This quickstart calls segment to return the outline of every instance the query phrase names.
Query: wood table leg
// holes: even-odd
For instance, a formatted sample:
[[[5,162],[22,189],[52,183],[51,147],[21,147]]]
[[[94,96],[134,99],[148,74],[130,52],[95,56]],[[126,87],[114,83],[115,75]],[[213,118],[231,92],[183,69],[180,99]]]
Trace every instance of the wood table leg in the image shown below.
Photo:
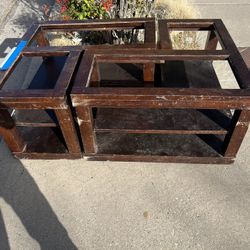
[[[143,69],[144,85],[146,87],[154,87],[154,82],[155,68],[155,64],[153,63],[147,63],[143,64]]]
[[[239,48],[240,53],[241,51],[241,56],[242,56],[250,72],[250,47],[247,48]]]
[[[215,30],[214,32],[213,30],[209,32],[208,37],[206,43],[205,49],[208,50],[216,50],[218,42],[218,39],[216,35]]]
[[[96,138],[94,130],[93,119],[93,115],[92,110],[90,107],[84,106],[80,106],[76,108],[77,115],[78,117],[78,121],[80,129],[81,136],[84,148],[84,152],[87,154],[95,154],[97,151]]]
[[[21,152],[24,150],[25,146],[25,144],[20,134],[15,125],[15,123],[11,117],[8,111],[9,110],[0,110],[0,135],[3,136],[4,139],[6,143],[12,152]]]
[[[167,24],[165,20],[158,20],[158,33],[159,35],[158,48],[163,49],[173,49],[172,40],[171,41],[170,31]]]
[[[227,157],[236,157],[236,155],[238,151],[246,133],[247,132],[250,119],[250,111],[242,110],[244,111],[239,110],[235,110],[234,116],[233,117],[230,131],[226,137],[224,143],[224,156]]]
[[[60,128],[64,137],[65,141],[65,142],[70,153],[74,154],[81,153],[81,150],[77,135],[76,129],[74,125],[74,122],[73,117],[71,111],[69,107],[66,108],[68,109],[59,109],[55,110],[55,113],[60,126]]]
[[[91,78],[91,86],[95,87],[99,87],[100,85],[101,76],[100,75],[100,70],[99,65],[96,61],[94,64],[92,73]]]
[[[41,31],[37,33],[36,38],[37,42],[39,46],[48,46],[50,45],[48,40],[45,35],[45,32],[43,30],[39,30]]]

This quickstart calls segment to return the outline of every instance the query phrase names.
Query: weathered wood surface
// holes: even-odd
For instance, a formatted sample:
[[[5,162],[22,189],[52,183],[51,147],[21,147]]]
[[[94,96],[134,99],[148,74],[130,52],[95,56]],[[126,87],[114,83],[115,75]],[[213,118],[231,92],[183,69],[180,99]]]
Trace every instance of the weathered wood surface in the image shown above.
[[[50,54],[49,56],[38,52],[29,57],[33,68],[29,73],[29,77],[20,78],[20,74],[15,75],[15,69],[21,74],[23,69],[22,60],[26,59],[25,53],[20,55],[16,62],[4,75],[1,81],[0,98],[0,112],[5,113],[3,119],[11,121],[12,126],[6,129],[5,124],[0,126],[0,133],[4,138],[10,148],[18,157],[33,158],[81,158],[81,150],[73,117],[67,99],[68,89],[81,53],[80,51]],[[32,57],[39,59],[36,63]],[[13,113],[12,117],[10,117],[9,110]]]
[[[98,108],[95,123],[95,131],[100,132],[108,132],[131,133],[144,133],[173,134],[226,134],[230,124],[230,111],[227,112],[214,110],[193,110],[179,109],[181,110],[173,109],[142,109],[102,108]]]
[[[233,163],[249,125],[250,95],[250,76],[245,61],[250,69],[249,50],[242,51],[243,60],[233,41],[221,20],[216,19],[184,20],[158,20],[159,39],[157,44],[154,19],[124,19],[119,20],[57,21],[34,24],[22,38],[28,41],[28,45],[9,70],[0,74],[0,112],[5,121],[0,123],[0,130],[12,150],[18,157],[33,158],[79,158],[83,152],[88,160],[111,160],[204,163]],[[94,45],[51,47],[47,36],[49,32],[60,31],[64,32],[82,30],[115,30],[118,29],[144,29],[144,44],[106,45]],[[169,32],[174,30],[193,31],[208,31],[207,41],[204,50],[174,50]],[[23,58],[42,57],[42,62],[29,84],[15,89],[7,87],[7,82],[14,74]],[[227,60],[230,65],[239,85],[240,89],[222,89],[212,64],[213,60]],[[11,118],[8,112],[9,108],[17,110]],[[79,140],[83,143],[83,149],[81,149]],[[216,49],[220,43],[222,50]],[[80,134],[79,138],[76,120]],[[230,110],[234,110],[233,117]]]
[[[162,161],[231,163],[235,157],[248,127],[249,116],[236,115],[240,112],[247,113],[250,108],[250,99],[248,71],[228,32],[221,21],[216,19],[209,20],[159,20],[160,41],[158,45],[159,49],[149,49],[145,50],[132,48],[128,50],[117,49],[113,50],[89,48],[85,50],[87,67],[78,73],[77,80],[73,87],[71,95],[73,105],[79,111],[88,109],[92,118],[85,120],[88,124],[87,138],[92,138],[88,143],[85,153],[90,159],[115,160],[137,160]],[[172,30],[208,30],[208,35],[205,50],[173,50],[170,37],[168,31]],[[227,60],[230,64],[241,89],[222,89],[212,64],[212,60]],[[153,62],[156,67],[151,66],[151,75],[137,67],[137,78],[134,77],[135,65],[148,65]],[[91,65],[99,66],[100,74],[93,84],[91,75],[94,69]],[[81,121],[82,140],[86,139],[86,132]],[[229,111],[225,114],[223,110],[235,109],[233,118]],[[202,152],[192,152],[192,149],[200,148]],[[216,50],[219,42],[222,49]],[[97,108],[97,112],[92,113],[92,108]],[[196,138],[192,143],[190,137]],[[175,111],[179,108],[179,116]],[[106,65],[110,63],[110,70]],[[157,155],[157,159],[152,156]],[[241,120],[244,124],[243,128]],[[92,135],[88,134],[92,131]]]

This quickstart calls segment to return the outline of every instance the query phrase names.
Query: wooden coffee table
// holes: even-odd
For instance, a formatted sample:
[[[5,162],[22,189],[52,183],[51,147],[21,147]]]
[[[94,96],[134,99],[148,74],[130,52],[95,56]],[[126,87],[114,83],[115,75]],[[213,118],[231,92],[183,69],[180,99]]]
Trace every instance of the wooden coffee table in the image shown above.
[[[157,22],[153,19],[118,20],[49,22],[33,25],[22,39],[28,44],[8,72],[1,72],[0,93],[0,132],[14,154],[19,157],[38,158],[79,158],[83,155],[90,160],[106,160],[211,163],[233,163],[248,128],[250,116],[250,73],[233,41],[221,20],[202,19],[198,20],[161,20]],[[49,32],[96,31],[110,32],[124,29],[144,30],[144,43],[133,43],[121,45],[111,44],[100,44],[76,46],[50,46]],[[189,49],[177,48],[172,41],[183,36],[194,37],[196,32],[201,33],[201,42]],[[30,73],[23,77],[21,64],[31,64]],[[158,40],[156,34],[156,22],[158,27]],[[243,52],[247,62],[248,52]],[[201,47],[200,44],[205,38],[205,42]]]
[[[78,158],[82,156],[82,152],[77,135],[77,129],[75,125],[75,115],[72,109],[69,96],[71,79],[77,69],[77,64],[82,52],[87,48],[155,48],[156,44],[155,23],[154,19],[140,18],[136,19],[102,20],[66,21],[51,21],[33,24],[25,34],[21,40],[27,44],[23,51],[8,71],[0,73],[0,133],[11,150],[17,157],[34,158]],[[73,46],[51,46],[49,36],[55,32],[60,32],[65,35],[69,32],[103,32],[109,35],[114,31],[118,32],[124,30],[128,30],[133,33],[138,32],[143,32],[143,42],[131,41],[126,44],[97,44]],[[144,69],[146,74],[151,73],[152,64],[145,64]],[[28,63],[31,69],[25,75],[23,70]]]
[[[105,50],[99,49],[90,49],[85,51],[76,76],[71,94],[72,104],[76,109],[85,155],[89,160],[148,161],[207,163],[232,163],[235,158],[248,127],[250,116],[250,77],[249,72],[242,58],[233,41],[221,20],[161,20],[159,24],[160,38],[159,49],[140,50],[136,49]],[[174,29],[189,31],[205,31],[209,33],[207,42],[203,50],[175,50],[172,46],[169,31]],[[228,64],[237,83],[234,87],[222,86],[214,64],[218,62]],[[148,78],[143,72],[144,63],[151,63],[155,65],[153,78]],[[100,74],[96,74],[98,66]],[[221,48],[217,49],[219,43]]]
[[[66,51],[62,53],[51,53],[49,54],[41,52],[28,53],[22,52],[18,57],[13,66],[6,72],[0,83],[0,117],[1,115],[0,133],[11,150],[15,155],[21,158],[80,158],[82,155],[74,120],[72,114],[67,95],[67,90],[74,72],[78,60],[81,53],[76,51],[69,52]],[[29,72],[23,72],[28,65]]]

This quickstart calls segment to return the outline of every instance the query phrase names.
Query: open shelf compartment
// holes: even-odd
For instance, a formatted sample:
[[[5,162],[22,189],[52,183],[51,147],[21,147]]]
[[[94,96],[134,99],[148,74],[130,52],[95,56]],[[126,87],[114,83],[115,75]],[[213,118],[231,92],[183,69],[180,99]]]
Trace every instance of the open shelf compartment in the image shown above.
[[[18,127],[56,127],[58,126],[58,122],[54,112],[52,111],[54,110],[24,110],[16,109],[12,111],[12,117]]]
[[[136,109],[114,108],[98,108],[96,114],[95,125],[94,127],[96,132],[138,133],[157,134],[227,134],[231,122],[232,114],[230,110],[203,110],[181,109]]]
[[[26,147],[25,152],[28,153],[49,153],[54,154],[52,153],[63,154],[68,153],[67,147],[65,143],[61,132],[59,128],[52,128],[46,127],[48,128],[42,127],[38,128],[30,127],[20,127],[19,130],[26,144]]]
[[[34,51],[30,54],[23,51],[17,58],[14,64],[5,73],[2,79],[0,79],[0,90],[1,108],[0,112],[6,121],[0,129],[0,133],[4,138],[13,153],[20,158],[54,159],[63,158],[81,158],[81,147],[80,147],[75,126],[75,122],[69,105],[67,91],[76,68],[81,52],[77,51],[70,51],[46,53]]]
[[[105,159],[105,157],[115,157],[117,158],[126,156],[131,158],[152,156],[165,157],[183,157],[192,158],[200,157],[204,159],[217,158],[219,162],[223,156],[223,142],[228,132],[231,123],[233,110],[210,110],[206,109],[202,110],[184,109],[157,109],[115,108],[99,108],[93,109],[94,119],[94,130],[96,137],[96,142],[97,150],[96,155],[90,157]]]
[[[221,155],[217,148],[213,148],[211,144],[207,144],[206,140],[216,139],[209,135],[205,138],[197,135],[173,135],[145,134],[135,134],[113,133],[97,133],[96,136],[98,151],[97,149],[97,154],[122,155],[139,155],[143,156],[147,155],[164,156],[174,156],[197,157],[221,157]],[[220,137],[216,137],[217,140],[220,140]]]

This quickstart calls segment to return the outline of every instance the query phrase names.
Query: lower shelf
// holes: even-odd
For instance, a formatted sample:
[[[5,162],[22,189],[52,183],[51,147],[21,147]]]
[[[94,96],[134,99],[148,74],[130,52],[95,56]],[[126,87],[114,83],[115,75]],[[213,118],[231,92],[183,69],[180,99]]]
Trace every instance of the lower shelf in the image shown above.
[[[131,162],[143,162],[174,163],[183,163],[202,164],[231,164],[234,162],[234,158],[226,157],[198,157],[176,156],[167,156],[145,155],[122,155],[103,154],[99,154],[95,155],[88,155],[83,158],[89,161],[110,161]]]
[[[232,115],[230,110],[215,110],[155,109],[133,109],[111,108],[98,108],[94,116],[95,118],[94,128],[96,135],[97,152],[93,155],[86,155],[89,160],[133,161],[158,162],[209,163],[217,163],[228,164],[233,162],[234,158],[227,158],[223,156],[223,142],[230,126]]]
[[[96,136],[98,149],[97,154],[101,154],[134,155],[145,155],[168,156],[200,157],[222,157],[219,151],[221,147],[223,136],[207,135],[172,135],[166,134],[162,135],[156,134],[132,134],[110,133],[97,133]]]
[[[18,127],[19,130],[26,144],[25,150],[22,152],[14,153],[18,158],[39,159],[72,159],[81,158],[83,154],[79,153],[75,154],[69,153],[60,130],[58,127]]]
[[[15,110],[12,112],[12,116],[15,121],[16,125],[19,126],[39,127],[56,127],[58,123],[55,115],[53,111],[51,110]]]
[[[97,140],[98,150],[96,155],[83,155],[89,160],[101,160],[124,161],[166,162],[199,163],[220,164],[218,163],[227,164],[234,162],[232,158],[226,158],[221,155],[217,149],[221,144],[223,135],[170,135],[166,134],[162,135],[158,134],[132,134],[110,133],[97,133]],[[59,132],[54,128],[45,128],[21,127],[21,132],[27,145],[24,152],[16,153],[15,154],[18,158],[41,159],[57,159],[66,158],[70,159],[81,158],[82,154],[69,154],[69,153]]]
[[[171,134],[226,134],[231,122],[231,116],[230,110],[203,110],[181,109],[136,109],[114,108],[98,108],[97,110],[95,122],[95,132],[109,132],[126,133]]]
[[[50,159],[73,158],[80,158],[82,154],[69,154],[69,153],[60,130],[58,127],[18,127],[19,130],[23,138],[26,145],[24,152],[15,153],[16,156],[20,158],[41,159]]]
[[[89,161],[115,161],[138,162],[154,162],[183,163],[206,164],[230,164],[234,162],[234,158],[228,157],[224,157],[215,149],[222,145],[222,136],[206,135],[170,135],[148,134],[133,134],[111,133],[97,133],[96,136],[98,149],[96,154],[85,154],[84,158]]]
[[[38,153],[20,152],[18,153],[13,153],[17,158],[22,159],[29,159],[46,160],[51,160],[68,159],[78,159],[82,158],[82,154],[76,153],[78,154],[60,153]]]
[[[55,128],[45,127],[41,128],[25,127],[20,127],[20,131],[24,139],[25,143],[27,143],[26,150],[26,152],[43,153],[67,153],[68,151],[65,145],[63,138],[59,129],[60,128]]]

